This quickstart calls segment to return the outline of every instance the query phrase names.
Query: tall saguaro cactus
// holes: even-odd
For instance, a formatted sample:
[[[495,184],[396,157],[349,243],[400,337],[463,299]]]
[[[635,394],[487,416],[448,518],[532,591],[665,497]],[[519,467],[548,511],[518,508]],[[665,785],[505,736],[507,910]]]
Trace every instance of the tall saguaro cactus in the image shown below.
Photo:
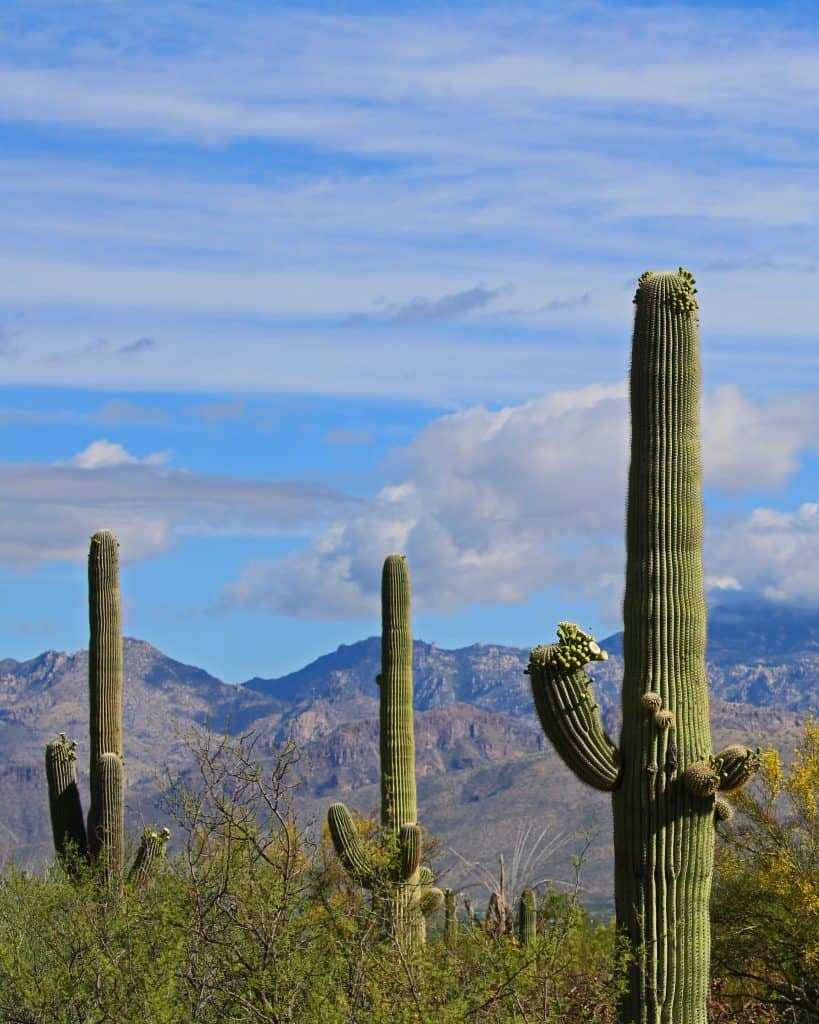
[[[632,428],[626,535],[627,560],[624,617],[623,725],[618,750],[605,733],[583,665],[607,657],[589,635],[570,623],[560,623],[557,644],[533,650],[528,668],[540,721],[560,755],[583,781],[613,793],[616,909],[619,930],[628,940],[633,954],[620,1011],[621,1024],[706,1024],[710,942],[708,903],[712,878],[715,823],[726,816],[715,804],[716,789],[732,790],[749,779],[759,761],[748,748],[729,748],[722,756],[712,757],[705,662],[706,616],[702,562],[702,501],[698,427],[699,347],[694,278],[681,267],[678,272],[643,273],[635,296],[630,395]]]
[[[90,757],[89,766],[91,801],[88,817],[88,843],[92,858],[96,858],[104,845],[106,861],[121,870],[124,821],[122,746],[122,708],[123,666],[118,541],[111,531],[99,531],[91,537],[88,563],[89,605],[89,723]]]
[[[328,825],[337,854],[354,880],[373,891],[374,899],[382,900],[388,917],[399,933],[416,943],[423,941],[425,933],[424,915],[432,912],[443,904],[443,892],[431,885],[432,873],[421,865],[421,832],[417,819],[413,709],[412,644],[409,571],[404,555],[392,554],[385,559],[382,575],[382,670],[377,679],[380,689],[381,829],[384,842],[392,851],[384,872],[365,848],[351,815],[343,803],[336,803],[328,810]]]
[[[122,710],[123,668],[118,542],[113,532],[102,530],[91,536],[88,564],[89,598],[89,693],[90,783],[91,799],[86,832],[76,778],[76,743],[67,740],[64,734],[46,747],[46,770],[53,835],[57,855],[65,860],[70,845],[77,861],[67,860],[70,869],[82,860],[99,865],[105,878],[116,882],[122,877],[124,853],[124,782]],[[147,879],[149,865],[153,865],[164,848],[164,841],[143,856],[143,865],[132,875],[140,883]]]

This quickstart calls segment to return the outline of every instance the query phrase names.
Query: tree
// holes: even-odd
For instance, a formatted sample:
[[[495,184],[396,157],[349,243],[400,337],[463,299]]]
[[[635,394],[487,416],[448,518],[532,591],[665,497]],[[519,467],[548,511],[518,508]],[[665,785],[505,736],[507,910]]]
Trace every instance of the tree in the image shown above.
[[[785,1012],[784,1018],[797,1024],[819,1023],[819,720],[809,719],[792,763],[787,767],[774,749],[762,755],[762,766],[755,786],[737,798],[737,816],[721,829],[722,837],[718,847],[717,874],[712,903],[712,916],[716,926],[713,959],[714,973],[723,976],[736,998],[760,1000],[772,1008]]]

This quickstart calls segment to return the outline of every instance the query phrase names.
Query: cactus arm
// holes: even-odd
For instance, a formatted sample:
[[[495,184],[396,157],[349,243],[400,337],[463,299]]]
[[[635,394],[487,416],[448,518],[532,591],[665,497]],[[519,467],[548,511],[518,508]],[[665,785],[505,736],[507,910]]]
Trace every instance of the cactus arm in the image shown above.
[[[713,816],[715,828],[718,824],[730,822],[734,816],[735,810],[731,802],[719,793],[716,793]]]
[[[151,828],[144,828],[142,835],[140,845],[128,877],[129,883],[138,889],[143,888],[153,879],[160,863],[164,857],[167,844],[170,837],[170,831],[166,828],[157,831]]]
[[[431,869],[427,866],[421,866],[419,870],[419,883],[423,886],[427,886],[432,884],[434,880],[434,875]]]
[[[421,857],[422,847],[421,831],[418,825],[405,824],[401,828],[399,834],[399,877],[403,881],[411,880],[419,870]]]
[[[424,916],[428,916],[438,911],[444,905],[445,897],[444,892],[439,888],[434,886],[422,887],[419,904],[419,909]]]
[[[357,828],[349,812],[343,803],[335,803],[328,810],[328,826],[336,853],[353,880],[367,889],[372,889],[375,883],[376,871],[372,861],[365,851]]]
[[[536,647],[531,653],[528,668],[535,706],[544,731],[568,767],[583,781],[599,790],[612,791],[617,785],[621,773],[617,749],[606,733],[591,691],[591,680],[582,667],[587,663],[608,658],[590,636],[571,623],[561,623],[558,629],[559,642],[553,645]]]
[[[535,895],[532,889],[525,889],[522,893],[518,904],[517,919],[517,938],[520,946],[528,946],[533,944],[536,939],[537,909]]]
[[[122,759],[116,753],[108,752],[100,756],[96,774],[97,792],[92,794],[92,800],[97,809],[96,825],[96,861],[102,865],[102,872],[107,881],[114,881],[122,875],[124,863],[124,769]]]
[[[80,797],[76,777],[76,742],[69,741],[62,732],[57,740],[47,744],[45,758],[50,813],[55,851],[59,859],[66,861],[70,869],[72,857],[87,859],[87,842]]]
[[[760,751],[737,745],[731,745],[718,753],[717,759],[720,763],[720,772],[719,791],[729,794],[739,792],[750,780],[759,769],[761,764]]]

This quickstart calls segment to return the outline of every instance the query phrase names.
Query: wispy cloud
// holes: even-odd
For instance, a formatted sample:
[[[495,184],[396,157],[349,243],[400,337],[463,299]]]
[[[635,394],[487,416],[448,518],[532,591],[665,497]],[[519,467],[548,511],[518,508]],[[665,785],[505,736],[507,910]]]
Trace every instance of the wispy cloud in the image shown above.
[[[211,425],[228,422],[235,422],[243,419],[247,411],[247,403],[242,399],[203,403],[192,406],[189,413]]]
[[[312,524],[327,522],[342,514],[342,509],[356,504],[355,500],[323,485],[298,481],[257,482],[237,477],[200,474],[168,466],[166,452],[137,456],[118,444],[98,441],[60,463],[0,462],[0,518],[5,525],[0,544],[0,562],[23,571],[51,561],[82,561],[89,532],[102,527],[113,529],[121,540],[124,559],[131,561],[153,557],[171,548],[181,536],[192,533],[231,536],[268,536],[290,531],[302,532]]]
[[[489,289],[479,285],[468,289],[436,298],[416,297],[404,303],[385,303],[381,311],[370,314],[354,314],[347,319],[348,326],[375,321],[385,321],[396,324],[411,324],[440,322],[458,319],[484,309],[498,296],[508,289],[503,288]]]
[[[128,356],[152,350],[158,347],[158,342],[154,339],[146,337],[142,337],[120,346],[116,350],[117,354]]]
[[[22,350],[15,340],[19,332],[8,326],[0,325],[0,358],[7,359],[14,359],[20,354]]]
[[[370,444],[375,438],[375,431],[371,429],[365,428],[357,430],[353,430],[344,428],[339,428],[326,433],[323,440],[326,444],[338,446],[354,446]]]
[[[126,399],[112,399],[97,409],[93,416],[96,421],[104,425],[110,426],[123,424],[140,425],[156,425],[169,423],[172,417],[166,410],[154,407],[145,406]]]
[[[48,317],[49,346],[28,343],[15,362],[15,380],[39,381],[45,359],[68,368],[103,351],[83,341],[70,350],[52,323],[63,309],[99,321],[94,333],[113,339],[106,352],[148,352],[140,339],[174,337],[151,351],[155,379],[172,379],[178,336],[196,333],[191,318],[217,317],[220,335],[196,368],[214,390],[239,374],[230,362],[239,319],[269,324],[253,338],[251,367],[271,340],[296,327],[319,353],[298,386],[331,392],[333,331],[357,310],[347,335],[414,324],[392,347],[440,324],[468,339],[482,330],[481,344],[508,346],[543,328],[618,337],[630,315],[618,282],[650,266],[686,264],[702,272],[703,320],[719,345],[721,331],[743,335],[748,352],[772,365],[765,344],[783,335],[802,340],[797,359],[815,347],[818,180],[812,173],[819,151],[812,123],[819,41],[816,25],[758,11],[586,3],[555,11],[483,5],[466,20],[450,9],[330,13],[291,7],[234,11],[184,2],[170,6],[147,0],[138,17],[104,3],[59,4],[59,19],[32,20],[13,2],[4,22],[0,107],[9,125],[60,126],[62,150],[0,161],[0,184],[6,197],[0,224],[12,256],[0,261],[0,300]],[[125,138],[125,152],[150,144],[151,161],[119,158],[117,146],[71,148],[74,127],[100,139]],[[124,310],[145,313],[137,340],[117,339]],[[265,157],[263,175],[242,157],[242,141],[253,140]],[[352,374],[364,378],[370,351],[351,347]],[[427,359],[418,380],[434,377],[435,345],[412,356]],[[115,387],[124,375],[112,359],[98,370]],[[288,373],[255,375],[274,391]],[[160,23],[176,48],[156,48]],[[480,374],[489,390],[497,376],[487,363]],[[515,294],[481,283],[513,281]],[[569,357],[576,368],[584,358],[575,344]],[[390,393],[404,393],[399,374]],[[773,369],[785,374],[781,351]]]

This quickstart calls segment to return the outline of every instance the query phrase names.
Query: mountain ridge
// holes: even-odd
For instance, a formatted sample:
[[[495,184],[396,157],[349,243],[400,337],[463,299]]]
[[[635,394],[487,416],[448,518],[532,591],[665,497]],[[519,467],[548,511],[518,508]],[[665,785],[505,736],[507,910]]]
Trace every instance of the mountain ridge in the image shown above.
[[[380,668],[380,637],[370,637],[321,656],[297,671],[269,681],[258,677],[239,685],[227,684],[204,670],[170,658],[144,640],[124,639],[124,725],[129,829],[160,817],[158,798],[161,770],[185,771],[191,760],[180,737],[188,730],[206,726],[235,734],[252,730],[276,745],[293,736],[303,753],[298,806],[303,821],[320,823],[330,802],[340,797],[366,813],[378,802],[378,691],[374,679]],[[525,669],[528,649],[479,642],[453,651],[419,640],[414,645],[417,773],[424,828],[440,836],[445,850],[492,868],[499,852],[513,845],[512,831],[521,823],[571,835],[608,818],[606,797],[589,791],[562,765],[543,736],[533,710]],[[741,609],[713,613],[709,659],[714,747],[733,742],[777,746],[787,754],[795,745],[806,714],[819,705],[819,614],[796,611],[785,616]],[[30,865],[42,865],[52,856],[42,752],[46,742],[62,731],[80,742],[78,770],[81,792],[87,794],[87,651],[47,651],[27,661],[0,660],[0,737],[5,755],[0,767],[0,857],[11,856]],[[609,731],[617,730],[622,659],[621,633],[601,641],[612,656],[594,667],[597,696]],[[611,841],[602,833],[591,850],[587,873],[588,890],[602,907],[610,897]],[[448,865],[445,857],[439,866],[453,888],[471,884],[459,859]],[[551,873],[570,876],[572,845],[556,855]]]

